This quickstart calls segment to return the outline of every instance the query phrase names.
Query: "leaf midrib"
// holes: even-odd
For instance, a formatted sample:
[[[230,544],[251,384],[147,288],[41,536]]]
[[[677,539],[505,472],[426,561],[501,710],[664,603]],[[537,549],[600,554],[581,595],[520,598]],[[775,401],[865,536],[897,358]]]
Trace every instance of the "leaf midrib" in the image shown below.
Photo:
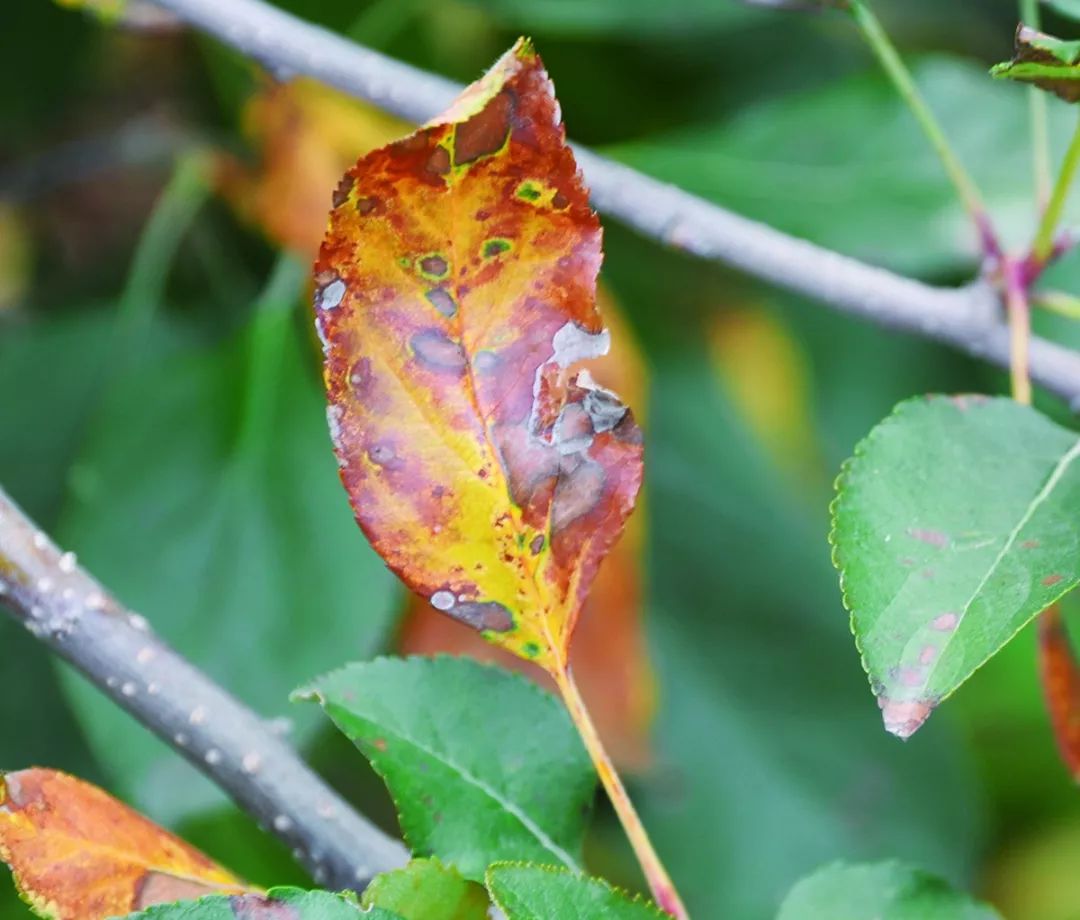
[[[373,725],[377,725],[383,733],[389,734],[413,747],[427,756],[449,768],[465,782],[480,791],[511,816],[546,849],[570,869],[581,871],[579,864],[523,811],[512,802],[502,796],[497,790],[445,753],[434,750],[410,735],[404,730],[371,720]],[[349,715],[364,717],[345,709]]]

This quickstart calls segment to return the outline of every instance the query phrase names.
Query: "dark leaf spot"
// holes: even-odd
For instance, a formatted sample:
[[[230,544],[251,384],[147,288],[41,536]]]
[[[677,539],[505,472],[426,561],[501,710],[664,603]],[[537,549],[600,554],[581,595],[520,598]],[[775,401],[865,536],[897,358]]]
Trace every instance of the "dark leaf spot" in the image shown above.
[[[347,201],[355,180],[351,174],[347,174],[341,179],[333,193],[332,200],[334,208],[339,207]]]
[[[454,134],[454,162],[458,165],[470,163],[499,151],[505,145],[510,129],[510,122],[514,107],[513,95],[508,89],[504,89],[486,105],[484,109],[466,121],[456,126]]]
[[[441,329],[426,329],[415,334],[410,341],[416,357],[424,364],[435,369],[462,372],[466,365],[466,357],[461,344],[450,339]]]
[[[483,631],[505,632],[511,630],[514,625],[513,618],[509,610],[503,605],[497,602],[483,602],[467,601],[455,604],[449,612],[454,618],[476,629]]]
[[[453,297],[449,292],[442,288],[435,288],[426,292],[425,297],[438,311],[442,315],[448,317],[453,317],[457,311],[457,305]]]

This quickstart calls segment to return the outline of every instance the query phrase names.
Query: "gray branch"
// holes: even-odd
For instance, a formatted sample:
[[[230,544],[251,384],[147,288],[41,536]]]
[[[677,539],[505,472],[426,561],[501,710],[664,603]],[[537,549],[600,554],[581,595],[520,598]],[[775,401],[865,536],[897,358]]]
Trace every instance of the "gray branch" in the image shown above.
[[[928,286],[782,233],[574,145],[596,208],[654,239],[700,257],[721,262],[841,312],[895,329],[944,343],[1002,367],[1009,366],[1008,335],[997,293],[981,282],[958,290]],[[280,78],[305,74],[413,122],[424,122],[444,109],[460,88],[456,84],[357,45],[325,29],[309,24],[260,0],[152,0],[164,8],[261,63]],[[1031,344],[1031,371],[1034,381],[1067,401],[1072,409],[1080,411],[1080,354],[1037,337]]]
[[[144,618],[125,609],[76,563],[73,554],[61,552],[0,489],[0,604],[53,651],[72,664],[109,697],[208,776],[266,828],[288,845],[316,882],[337,889],[362,888],[375,873],[400,866],[408,859],[404,847],[360,816],[300,760],[295,752],[254,713],[242,705],[155,636]]]

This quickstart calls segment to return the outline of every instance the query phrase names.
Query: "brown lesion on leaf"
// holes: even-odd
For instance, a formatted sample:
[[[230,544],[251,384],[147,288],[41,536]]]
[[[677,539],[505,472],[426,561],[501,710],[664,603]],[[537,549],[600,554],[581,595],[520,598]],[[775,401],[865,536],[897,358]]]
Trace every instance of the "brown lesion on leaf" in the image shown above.
[[[131,906],[135,909],[143,909],[154,905],[170,903],[175,901],[194,899],[210,894],[220,893],[224,890],[235,891],[235,886],[225,889],[150,869],[136,884],[134,901]]]
[[[500,603],[492,601],[484,602],[466,601],[457,603],[447,611],[452,617],[473,628],[485,632],[506,633],[514,628],[514,620],[512,614],[506,606]]]
[[[332,203],[334,208],[342,206],[348,199],[354,184],[354,178],[352,174],[347,173],[339,182],[332,195]]]
[[[416,266],[419,273],[426,278],[434,280],[442,280],[448,276],[450,268],[447,258],[442,253],[434,252],[416,258]]]
[[[363,216],[367,216],[375,212],[379,205],[379,199],[373,196],[361,196],[356,201],[356,211]]]
[[[1060,574],[1052,574],[1045,577],[1041,580],[1042,586],[1051,587],[1062,581],[1064,577]]]
[[[455,167],[465,165],[500,152],[509,140],[512,118],[516,104],[512,89],[504,88],[478,113],[467,120],[455,126],[453,134],[453,158]]]
[[[450,172],[451,166],[451,158],[449,150],[444,146],[440,144],[433,149],[425,164],[425,170],[430,173],[437,176],[444,176]]]

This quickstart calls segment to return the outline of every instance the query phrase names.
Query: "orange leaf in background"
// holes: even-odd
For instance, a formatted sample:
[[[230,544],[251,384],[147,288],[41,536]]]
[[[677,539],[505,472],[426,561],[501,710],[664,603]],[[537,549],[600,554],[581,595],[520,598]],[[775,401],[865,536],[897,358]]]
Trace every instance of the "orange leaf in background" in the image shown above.
[[[219,184],[223,194],[244,219],[261,227],[270,239],[289,250],[314,257],[327,227],[328,190],[333,189],[344,171],[356,161],[357,151],[367,151],[398,138],[408,129],[407,124],[312,80],[300,79],[282,84],[269,84],[247,102],[243,115],[243,131],[258,155],[258,163],[252,167],[233,158],[220,159]]]
[[[630,770],[642,770],[650,763],[649,733],[655,710],[655,683],[643,631],[642,583],[645,519],[641,505],[629,520],[623,534],[599,568],[575,634],[571,656],[574,674],[615,763]],[[433,655],[442,652],[498,662],[523,673],[553,690],[553,683],[542,669],[484,641],[474,631],[432,609],[426,599],[412,594],[397,644],[403,653]],[[646,367],[615,300],[600,286],[597,299],[610,331],[612,349],[610,358],[586,363],[600,385],[621,393],[642,420],[646,396]]]
[[[1055,604],[1041,614],[1038,621],[1039,669],[1045,699],[1058,749],[1073,778],[1080,781],[1080,671],[1059,605]]]
[[[808,358],[788,327],[760,306],[711,311],[706,322],[706,339],[712,364],[717,378],[757,439],[779,465],[794,473],[820,476],[825,472],[818,460],[819,452],[812,423],[813,411],[810,401],[811,384]]]
[[[438,122],[361,159],[340,184],[316,271],[316,321],[325,349],[331,432],[346,488],[360,525],[391,568],[436,608],[481,631],[485,638],[555,673],[565,673],[570,636],[599,564],[618,537],[635,502],[642,475],[642,436],[628,409],[585,370],[571,375],[571,367],[605,354],[610,343],[595,304],[595,281],[601,258],[600,229],[565,139],[551,85],[531,45],[521,41]]]
[[[206,856],[94,786],[60,772],[44,769],[30,769],[5,774],[0,782],[0,856],[11,868],[21,893],[39,915],[65,920],[93,920],[125,914],[148,906],[215,893],[240,893],[251,890]]]

